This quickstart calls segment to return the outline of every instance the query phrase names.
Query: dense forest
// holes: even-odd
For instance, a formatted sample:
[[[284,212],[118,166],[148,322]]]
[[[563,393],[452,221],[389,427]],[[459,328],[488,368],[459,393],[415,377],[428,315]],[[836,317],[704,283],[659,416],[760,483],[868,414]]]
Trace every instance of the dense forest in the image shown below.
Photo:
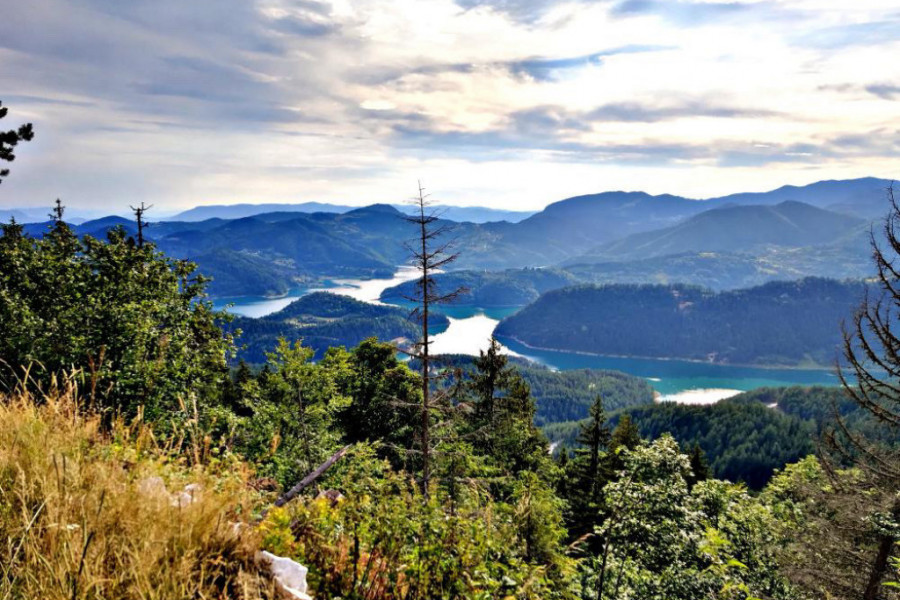
[[[682,405],[668,402],[644,406],[637,406],[611,412],[610,422],[614,424],[627,415],[643,438],[656,439],[666,434],[671,435],[687,453],[698,447],[707,458],[713,477],[744,482],[752,489],[759,490],[769,481],[775,471],[814,452],[816,429],[814,423],[804,418],[784,413],[758,401],[747,404],[729,399],[710,405]],[[580,446],[577,441],[578,433],[586,420],[549,424],[542,428],[550,439],[569,449]]]
[[[464,288],[466,290],[455,303],[463,306],[490,307],[523,306],[535,300],[545,292],[579,282],[571,273],[557,269],[532,269],[528,268],[502,271],[456,271],[436,275],[435,280],[446,289]],[[414,282],[409,282],[384,290],[380,299],[385,302],[398,303],[411,296]]]
[[[681,285],[626,285],[580,286],[548,292],[537,301],[500,323],[496,330],[498,337],[510,337],[534,347],[615,355],[675,358],[723,363],[796,366],[801,365],[831,365],[838,356],[841,321],[850,317],[862,298],[864,287],[862,283],[808,278],[800,281],[770,283],[754,288],[716,293],[700,288]]]
[[[536,405],[535,424],[539,426],[564,421],[571,421],[588,417],[589,408],[600,394],[604,400],[604,406],[611,410],[643,404],[652,404],[654,397],[654,389],[645,379],[617,371],[594,369],[579,369],[556,371],[528,360],[515,357],[505,357],[509,364],[513,366],[529,388]],[[471,379],[477,363],[473,357],[465,355],[439,355],[434,358],[436,365],[447,375],[441,385],[452,386],[461,378],[465,380]],[[415,370],[419,367],[418,361],[412,360],[409,366]]]

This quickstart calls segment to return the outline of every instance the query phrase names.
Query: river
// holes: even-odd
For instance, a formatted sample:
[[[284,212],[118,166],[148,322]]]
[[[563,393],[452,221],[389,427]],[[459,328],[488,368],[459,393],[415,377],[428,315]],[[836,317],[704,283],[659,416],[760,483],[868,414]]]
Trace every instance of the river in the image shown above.
[[[798,385],[838,385],[837,377],[828,370],[765,368],[646,358],[600,356],[579,353],[534,349],[510,339],[501,338],[503,351],[511,355],[528,358],[554,369],[562,370],[588,368],[622,371],[648,380],[660,396],[660,401],[672,401],[687,404],[708,404],[758,387]],[[330,281],[327,285],[315,288],[298,288],[281,298],[245,297],[222,299],[214,303],[217,308],[226,308],[233,313],[256,318],[278,311],[297,298],[314,291],[326,291],[347,295],[362,301],[380,304],[379,296],[385,289],[416,278],[416,270],[402,266],[392,278],[361,280],[350,279]],[[449,317],[449,328],[434,334],[431,350],[436,353],[475,354],[487,348],[492,334],[500,320],[516,312],[517,308],[481,308],[464,306],[443,306],[438,310]]]

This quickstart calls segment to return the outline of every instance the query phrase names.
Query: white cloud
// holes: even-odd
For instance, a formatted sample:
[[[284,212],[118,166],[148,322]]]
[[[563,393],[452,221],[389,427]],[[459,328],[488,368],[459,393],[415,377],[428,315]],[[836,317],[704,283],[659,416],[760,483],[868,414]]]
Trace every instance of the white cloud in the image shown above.
[[[623,0],[586,1],[317,0],[159,0],[151,5],[89,0],[9,0],[0,29],[0,99],[11,108],[7,122],[32,120],[38,135],[23,148],[0,192],[0,205],[35,205],[63,195],[71,205],[104,208],[143,199],[171,208],[211,202],[327,200],[359,204],[404,198],[417,178],[424,178],[439,198],[460,203],[534,208],[568,195],[619,188],[702,196],[838,177],[895,175],[900,111],[900,62],[900,15],[891,1],[769,0],[746,2]]]

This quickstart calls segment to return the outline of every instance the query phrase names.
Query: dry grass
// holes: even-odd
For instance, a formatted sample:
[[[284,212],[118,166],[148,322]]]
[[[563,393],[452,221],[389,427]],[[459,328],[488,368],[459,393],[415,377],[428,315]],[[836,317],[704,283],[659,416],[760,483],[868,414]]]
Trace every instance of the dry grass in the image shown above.
[[[253,561],[259,542],[253,528],[234,525],[249,520],[258,497],[246,485],[247,470],[238,462],[222,459],[204,467],[190,467],[173,452],[159,447],[147,426],[117,423],[103,433],[98,417],[79,412],[73,388],[37,402],[25,393],[0,398],[0,600],[23,599],[224,599],[243,600],[274,597],[272,582]],[[175,503],[153,478],[161,478],[169,492],[178,492],[188,484],[199,484],[201,491],[189,502]]]

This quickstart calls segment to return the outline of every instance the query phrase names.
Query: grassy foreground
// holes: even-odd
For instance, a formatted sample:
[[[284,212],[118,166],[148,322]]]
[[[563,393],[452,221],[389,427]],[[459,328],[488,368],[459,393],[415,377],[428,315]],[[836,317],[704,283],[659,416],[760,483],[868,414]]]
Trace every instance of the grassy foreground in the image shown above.
[[[224,458],[205,461],[204,467],[191,466],[180,456],[192,446],[188,440],[183,448],[161,447],[146,425],[117,423],[104,429],[98,416],[80,413],[73,389],[38,401],[24,393],[0,398],[0,599],[168,599],[177,598],[246,600],[276,598],[270,575],[254,559],[260,543],[255,527],[245,527],[262,498],[247,485],[249,471],[238,461]]]

